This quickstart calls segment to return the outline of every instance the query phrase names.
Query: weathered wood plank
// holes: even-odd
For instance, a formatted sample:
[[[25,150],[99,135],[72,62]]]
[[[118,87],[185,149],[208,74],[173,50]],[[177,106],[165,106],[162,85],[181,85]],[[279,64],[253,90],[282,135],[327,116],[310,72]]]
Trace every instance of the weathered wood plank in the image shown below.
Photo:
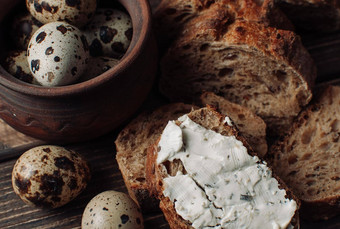
[[[36,139],[28,136],[19,132],[15,130],[4,122],[1,118],[0,121],[0,149],[16,147],[21,145],[34,142],[38,142],[39,140]]]

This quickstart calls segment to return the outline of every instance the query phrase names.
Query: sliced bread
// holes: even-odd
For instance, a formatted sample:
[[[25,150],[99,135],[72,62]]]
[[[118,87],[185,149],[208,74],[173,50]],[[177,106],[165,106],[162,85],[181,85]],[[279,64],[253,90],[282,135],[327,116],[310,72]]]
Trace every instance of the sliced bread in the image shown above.
[[[179,103],[175,103],[173,104],[165,105],[153,111],[145,112],[141,114],[125,127],[119,134],[115,142],[117,151],[116,158],[126,186],[130,195],[140,206],[143,212],[151,212],[159,209],[157,200],[149,195],[145,178],[145,165],[147,148],[159,137],[168,120],[176,119],[182,115],[191,111],[195,106]]]
[[[340,115],[340,87],[336,86],[331,86],[324,88],[320,95],[316,95],[312,104],[299,115],[288,135],[271,147],[269,154],[269,162],[274,170],[288,185],[302,202],[301,215],[308,219],[327,219],[333,216],[340,214]]]
[[[299,228],[298,214],[299,202],[287,188],[256,155],[249,147],[247,143],[234,127],[225,124],[225,116],[208,107],[193,111],[175,121],[169,122],[159,139],[148,150],[146,169],[147,180],[150,192],[160,198],[160,206],[171,228],[229,228]]]
[[[280,30],[257,23],[236,19],[229,9],[218,4],[214,4],[199,16],[191,20],[186,26],[185,32],[173,43],[161,62],[161,69],[162,73],[159,85],[161,92],[173,101],[195,101],[203,91],[211,91],[233,102],[249,108],[264,120],[271,133],[277,135],[290,126],[292,120],[312,98],[311,88],[316,77],[316,69],[309,54],[302,44],[299,36],[290,31]]]
[[[330,32],[335,31],[340,29],[340,7],[339,0],[282,0],[277,0],[278,4],[281,9],[296,26],[301,29],[315,31],[326,32]]]
[[[218,96],[211,92],[206,92],[201,95],[200,99],[203,106],[210,105],[216,107],[219,112],[225,115],[231,119],[237,128],[240,132],[245,138],[249,144],[258,155],[263,158],[267,152],[268,148],[266,138],[266,124],[262,119],[249,109],[240,105],[231,102],[227,100],[222,97]]]

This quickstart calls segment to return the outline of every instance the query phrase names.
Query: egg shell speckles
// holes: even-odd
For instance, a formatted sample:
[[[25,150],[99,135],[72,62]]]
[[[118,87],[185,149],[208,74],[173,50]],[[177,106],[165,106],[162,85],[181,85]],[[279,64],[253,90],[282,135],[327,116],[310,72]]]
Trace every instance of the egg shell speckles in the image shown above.
[[[89,59],[89,65],[91,65],[91,66],[83,75],[80,79],[79,81],[83,82],[84,81],[89,80],[99,75],[116,66],[119,62],[119,60],[114,58],[106,57],[93,57]]]
[[[27,14],[23,15],[19,15],[13,22],[12,26],[11,37],[13,40],[17,48],[20,49],[27,50],[28,45],[30,40],[32,36],[43,24],[38,21],[31,15],[27,13]]]
[[[29,11],[36,19],[45,24],[46,23],[57,21],[65,21],[71,24],[80,28],[87,24],[93,16],[96,10],[97,4],[97,0],[57,0],[26,0],[26,6]]]
[[[82,229],[97,228],[110,228],[133,229],[144,229],[143,218],[140,210],[137,205],[127,194],[121,192],[111,191],[113,190],[103,192],[94,197],[88,204],[85,209],[82,218]]]
[[[84,28],[84,33],[89,43],[91,56],[109,56],[115,58],[121,58],[129,47],[132,37],[133,31],[131,19],[129,15],[119,10],[113,9],[98,9],[92,21]]]
[[[18,194],[21,199],[28,204],[40,207],[47,207],[56,208],[64,205],[73,199],[84,190],[91,176],[89,168],[85,160],[76,152],[67,150],[62,147],[50,145],[46,145],[33,148],[25,152],[15,163],[12,174],[12,183],[15,193]]]
[[[80,30],[73,26],[64,22],[52,22],[45,25],[35,32],[30,41],[27,52],[27,59],[30,66],[30,69],[33,75],[40,84],[44,86],[59,86],[66,85],[76,82],[86,69],[89,56],[88,44],[85,37]]]
[[[6,58],[4,66],[9,73],[19,79],[25,82],[33,84],[38,84],[38,83],[33,77],[30,71],[30,68],[27,62],[27,58],[26,51],[22,51],[18,50],[19,51],[14,51],[10,52],[8,57]]]

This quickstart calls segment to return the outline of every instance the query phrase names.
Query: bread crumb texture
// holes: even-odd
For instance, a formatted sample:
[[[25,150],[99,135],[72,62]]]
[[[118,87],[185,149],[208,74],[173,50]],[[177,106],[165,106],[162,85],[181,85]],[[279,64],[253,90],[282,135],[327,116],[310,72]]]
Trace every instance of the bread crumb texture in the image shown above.
[[[270,156],[272,156],[272,164],[275,171],[287,184],[302,201],[309,203],[323,203],[334,210],[329,215],[335,215],[340,213],[340,144],[339,140],[340,134],[340,87],[330,86],[307,109],[300,114],[289,135],[272,147],[270,151]],[[319,209],[321,213],[318,217],[326,218],[330,216],[322,216],[322,209]]]

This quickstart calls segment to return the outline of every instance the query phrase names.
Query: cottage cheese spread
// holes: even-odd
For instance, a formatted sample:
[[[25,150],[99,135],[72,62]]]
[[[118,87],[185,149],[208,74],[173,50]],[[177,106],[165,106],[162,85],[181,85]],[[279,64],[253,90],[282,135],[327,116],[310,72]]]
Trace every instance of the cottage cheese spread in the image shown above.
[[[296,201],[285,198],[286,191],[279,188],[278,181],[272,177],[271,170],[255,156],[250,156],[242,143],[233,136],[228,137],[207,129],[193,122],[186,114],[178,120],[182,122],[180,127],[170,120],[164,131],[159,142],[160,150],[157,157],[157,164],[176,159],[181,160],[185,168],[186,174],[178,173],[174,176],[170,176],[164,179],[164,189],[163,194],[174,202],[176,211],[182,218],[191,222],[194,228],[260,228],[264,229],[269,228],[277,229],[288,227],[297,207]]]

